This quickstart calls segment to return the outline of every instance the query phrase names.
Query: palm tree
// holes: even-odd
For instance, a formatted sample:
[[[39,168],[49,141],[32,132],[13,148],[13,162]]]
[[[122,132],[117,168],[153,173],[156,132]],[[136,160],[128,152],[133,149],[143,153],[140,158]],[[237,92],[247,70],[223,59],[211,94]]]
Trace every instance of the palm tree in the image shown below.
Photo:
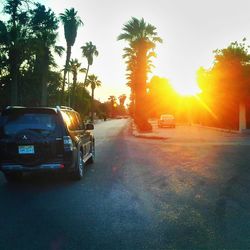
[[[92,44],[91,40],[90,42],[88,42],[83,46],[81,47],[82,51],[82,56],[87,58],[88,65],[87,67],[87,71],[85,77],[84,83],[86,83],[87,77],[88,79],[89,68],[93,63],[93,58],[94,56],[98,56],[99,52],[97,50],[96,46]]]
[[[118,40],[124,40],[128,42],[131,50],[135,61],[134,66],[134,71],[133,73],[135,78],[134,82],[135,98],[135,120],[140,130],[152,130],[152,126],[148,123],[145,102],[146,104],[146,90],[147,74],[150,67],[149,60],[155,47],[157,42],[162,42],[162,39],[157,35],[156,28],[152,25],[145,22],[143,18],[139,20],[133,16],[132,19],[126,23],[123,27],[123,32],[118,36]],[[128,61],[131,63],[131,60]],[[131,55],[131,53],[128,54]]]
[[[135,108],[135,92],[136,74],[137,60],[136,56],[136,52],[133,48],[127,47],[123,49],[124,51],[123,58],[128,60],[125,61],[126,65],[127,63],[127,69],[126,67],[127,72],[126,76],[127,82],[126,86],[130,87],[131,91],[130,100],[131,100],[130,107],[130,113],[134,118]]]
[[[100,87],[102,83],[101,82],[96,75],[92,74],[93,75],[89,75],[85,83],[84,84],[85,88],[86,87],[90,86],[91,88],[91,122],[93,122],[94,118],[94,90],[98,87]]]
[[[66,9],[65,12],[60,14],[60,19],[64,26],[64,33],[67,45],[66,56],[66,60],[64,69],[63,80],[62,93],[61,102],[65,101],[64,100],[64,93],[66,76],[67,70],[68,68],[71,55],[71,47],[74,45],[77,34],[78,27],[83,24],[83,23],[78,15],[77,17],[77,11],[76,12],[74,8],[69,9]]]
[[[40,104],[43,106],[47,106],[47,102],[48,92],[47,94],[48,77],[50,66],[54,66],[55,62],[54,61],[52,50],[60,56],[61,56],[64,49],[60,46],[56,46],[58,23],[59,22],[54,13],[51,9],[46,10],[45,6],[37,3],[35,9],[31,11],[30,27],[33,32],[30,46],[34,48],[35,58],[36,56],[35,70],[36,78],[38,86],[37,87],[41,92],[41,97]]]
[[[125,107],[125,103],[127,96],[124,94],[123,94],[118,97],[119,101],[119,111],[120,115],[124,115],[126,112]]]
[[[74,108],[75,104],[75,99],[76,93],[75,93],[77,82],[77,80],[78,72],[82,72],[85,73],[86,71],[86,69],[85,68],[81,68],[81,63],[77,60],[79,59],[73,59],[71,60],[70,61],[69,66],[69,70],[70,70],[73,76],[72,94],[72,105]]]
[[[116,97],[112,95],[111,96],[110,95],[108,99],[111,105],[111,117],[113,118],[114,117],[114,113],[116,112],[114,112],[116,105]]]
[[[121,107],[124,107],[124,105],[126,98],[127,98],[125,94],[123,94],[118,97],[119,101]]]

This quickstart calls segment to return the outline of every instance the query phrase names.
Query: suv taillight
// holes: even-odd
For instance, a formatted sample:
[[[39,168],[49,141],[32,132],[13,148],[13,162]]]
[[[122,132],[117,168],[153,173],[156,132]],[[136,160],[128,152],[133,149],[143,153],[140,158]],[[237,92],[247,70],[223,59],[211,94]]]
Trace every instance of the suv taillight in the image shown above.
[[[70,136],[63,136],[64,150],[67,151],[73,151],[73,142]]]

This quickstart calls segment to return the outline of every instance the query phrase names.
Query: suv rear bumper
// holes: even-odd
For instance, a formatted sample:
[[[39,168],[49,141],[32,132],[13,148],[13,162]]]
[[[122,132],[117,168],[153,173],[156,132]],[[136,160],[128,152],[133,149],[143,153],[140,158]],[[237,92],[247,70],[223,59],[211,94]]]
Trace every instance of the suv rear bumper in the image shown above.
[[[158,126],[165,127],[171,127],[175,126],[175,122],[158,122]]]
[[[45,171],[62,170],[66,168],[64,164],[58,163],[49,163],[47,164],[43,164],[37,165],[33,167],[28,167],[24,165],[14,164],[5,164],[1,166],[0,165],[0,170],[2,170],[4,172],[18,172],[16,171],[25,172],[43,171]]]

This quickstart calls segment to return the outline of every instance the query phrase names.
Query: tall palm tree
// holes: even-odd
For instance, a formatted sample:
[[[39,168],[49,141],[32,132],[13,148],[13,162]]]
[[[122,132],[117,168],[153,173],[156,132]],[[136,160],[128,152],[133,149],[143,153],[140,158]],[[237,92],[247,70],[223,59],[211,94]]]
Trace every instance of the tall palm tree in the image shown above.
[[[36,57],[35,69],[35,73],[37,76],[37,84],[38,84],[37,88],[41,91],[41,95],[40,104],[43,106],[47,106],[47,99],[48,95],[47,91],[48,77],[50,66],[54,66],[54,60],[52,50],[60,56],[61,56],[64,49],[60,46],[56,46],[58,23],[59,22],[54,13],[51,9],[46,10],[45,6],[37,3],[35,9],[31,10],[31,14],[30,27],[33,31],[31,39],[32,44],[30,46],[34,48],[35,57]]]
[[[69,70],[70,70],[73,76],[72,93],[72,105],[74,108],[75,104],[75,99],[76,93],[75,93],[77,82],[77,77],[79,72],[85,73],[86,71],[86,69],[85,68],[81,68],[81,63],[77,60],[79,59],[74,59],[70,60],[69,66]]]
[[[88,65],[87,67],[87,71],[85,77],[84,83],[86,83],[87,77],[88,79],[89,68],[93,63],[93,58],[94,56],[98,56],[99,52],[97,50],[96,46],[92,44],[91,40],[90,42],[88,42],[83,46],[81,47],[82,51],[82,56],[87,58]]]
[[[78,15],[77,17],[77,11],[73,8],[69,9],[66,9],[65,12],[60,14],[60,19],[64,26],[64,33],[67,45],[66,56],[66,60],[64,69],[63,80],[62,93],[61,102],[65,101],[64,100],[64,93],[66,76],[67,70],[68,68],[71,55],[71,47],[74,45],[77,34],[78,27],[83,24],[83,23]]]
[[[127,65],[127,69],[126,67],[127,72],[126,76],[127,82],[127,86],[130,87],[131,91],[130,100],[131,100],[130,107],[131,115],[134,116],[135,110],[135,89],[136,83],[137,63],[137,57],[135,48],[131,47],[127,47],[122,50],[124,51],[123,58],[127,60],[125,62]],[[147,54],[147,73],[151,73],[151,69],[155,66],[152,64],[151,57],[156,57],[156,55],[154,51],[152,51]]]
[[[86,87],[90,86],[91,88],[91,122],[93,122],[94,118],[94,90],[98,87],[100,87],[102,83],[101,82],[96,75],[92,74],[90,75],[89,75],[85,83],[84,82],[85,87]]]
[[[123,58],[127,60],[125,62],[127,65],[127,69],[126,67],[127,72],[126,76],[127,82],[127,86],[130,87],[131,91],[130,100],[131,100],[130,107],[130,113],[134,118],[135,108],[135,90],[136,76],[137,60],[136,56],[136,52],[133,48],[127,47],[123,49],[125,50],[124,51]]]
[[[135,63],[135,72],[133,72],[135,79],[134,83],[135,97],[135,120],[140,130],[151,130],[152,128],[150,124],[148,123],[145,102],[146,104],[146,90],[147,74],[150,67],[149,64],[149,58],[154,54],[151,54],[155,47],[157,42],[162,42],[162,40],[157,34],[156,29],[153,25],[146,23],[144,19],[138,19],[132,16],[132,19],[126,23],[123,27],[123,32],[118,36],[118,40],[124,40],[128,42],[130,47],[133,52]]]

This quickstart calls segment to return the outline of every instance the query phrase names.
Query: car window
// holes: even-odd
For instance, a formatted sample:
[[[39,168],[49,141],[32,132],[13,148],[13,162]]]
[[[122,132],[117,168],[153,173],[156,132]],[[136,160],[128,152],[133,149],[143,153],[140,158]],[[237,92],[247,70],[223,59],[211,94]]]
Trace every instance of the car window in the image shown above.
[[[42,134],[47,133],[49,133],[55,131],[56,127],[56,119],[55,115],[51,114],[33,113],[23,113],[19,114],[15,113],[17,114],[11,114],[4,116],[0,119],[1,134],[10,136],[15,135],[24,130],[31,130]]]
[[[81,124],[78,117],[77,118],[77,114],[76,112],[68,111],[62,111],[63,118],[65,122],[67,125],[68,129],[72,131],[79,130],[81,129]]]
[[[72,116],[73,124],[72,122],[73,127],[72,130],[80,130],[80,123],[77,116],[75,112],[70,112],[71,118]]]
[[[84,124],[81,117],[79,113],[75,113],[79,124],[79,128],[82,130],[84,126]]]
[[[162,114],[161,119],[174,119],[174,116],[172,115],[163,115]]]

